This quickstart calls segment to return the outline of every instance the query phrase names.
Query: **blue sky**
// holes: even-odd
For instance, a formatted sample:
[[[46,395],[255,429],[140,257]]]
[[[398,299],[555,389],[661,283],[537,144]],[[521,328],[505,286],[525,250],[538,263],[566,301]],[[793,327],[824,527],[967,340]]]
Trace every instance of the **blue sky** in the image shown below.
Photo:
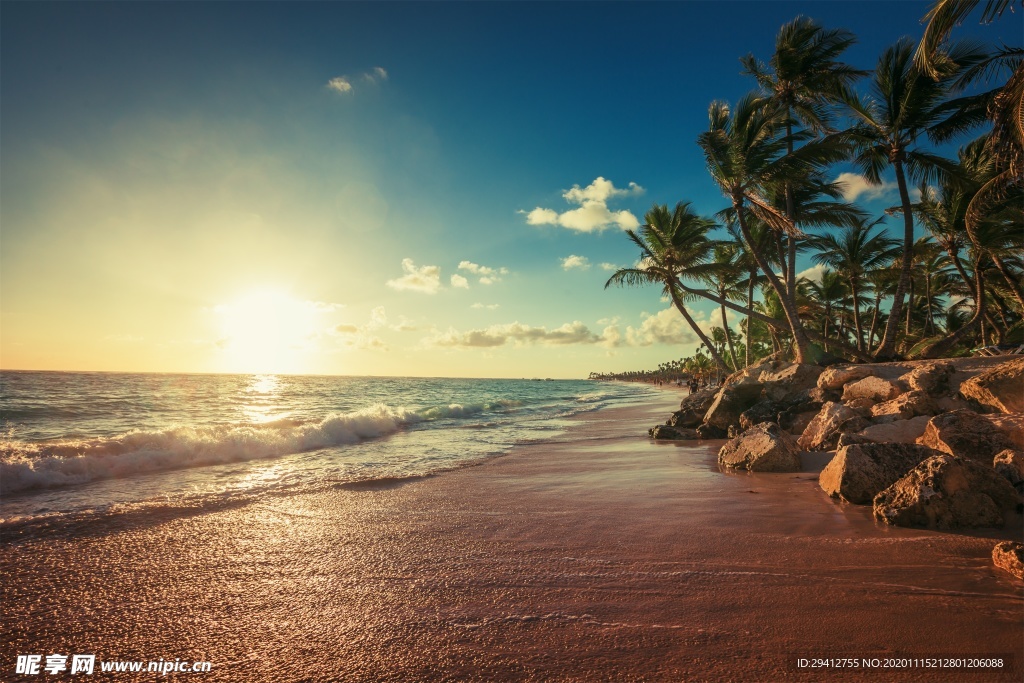
[[[636,255],[617,225],[585,232],[558,225],[529,225],[537,207],[560,214],[583,206],[640,218],[652,204],[687,200],[709,215],[726,204],[708,177],[696,143],[712,99],[736,100],[753,86],[740,72],[739,57],[749,52],[767,60],[779,27],[801,13],[858,35],[847,61],[869,70],[883,49],[904,34],[918,39],[926,2],[447,3],[3,3],[0,27],[0,174],[2,237],[0,367],[12,368],[181,371],[282,371],[323,373],[498,376],[585,376],[589,370],[634,369],[691,354],[696,343],[653,290],[603,290],[607,264],[629,265]],[[1012,16],[990,27],[964,26],[956,35],[1019,43],[1020,20]],[[884,194],[861,205],[877,213],[893,202]],[[694,313],[711,323],[714,306],[697,304]]]

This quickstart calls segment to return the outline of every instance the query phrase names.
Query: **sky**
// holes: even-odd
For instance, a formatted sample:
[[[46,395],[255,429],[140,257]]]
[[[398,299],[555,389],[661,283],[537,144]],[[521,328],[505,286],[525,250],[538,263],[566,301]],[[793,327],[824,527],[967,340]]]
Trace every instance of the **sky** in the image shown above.
[[[614,268],[634,264],[638,255],[622,231],[637,226],[651,205],[691,201],[696,210],[709,216],[728,204],[706,173],[696,138],[706,127],[710,101],[735,101],[755,86],[740,73],[739,57],[749,53],[767,61],[780,25],[802,14],[859,36],[846,61],[869,70],[885,47],[904,35],[918,39],[926,2],[731,2],[105,3],[3,2],[0,17],[0,368],[21,369],[170,372],[277,372],[323,374],[500,377],[584,377],[591,371],[642,369],[694,353],[698,340],[655,288],[603,289]],[[955,36],[1020,43],[1017,17],[981,28],[974,17]],[[877,216],[896,201],[893,185],[871,188],[846,175],[859,204]],[[705,326],[721,324],[714,304],[696,303],[691,312]]]

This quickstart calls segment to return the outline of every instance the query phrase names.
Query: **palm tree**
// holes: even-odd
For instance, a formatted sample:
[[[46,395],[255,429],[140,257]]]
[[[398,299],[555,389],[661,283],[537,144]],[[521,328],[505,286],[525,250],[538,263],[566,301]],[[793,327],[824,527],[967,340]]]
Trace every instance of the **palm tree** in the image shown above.
[[[993,128],[986,141],[987,150],[993,160],[995,173],[975,195],[967,211],[966,225],[969,236],[973,233],[975,225],[983,219],[992,203],[1003,200],[1010,193],[1021,188],[1024,175],[1024,58],[1024,49],[1004,47],[974,65],[959,78],[958,86],[990,80],[1006,70],[1012,72],[1005,83],[991,91],[961,99],[959,103],[960,113],[973,111],[975,120],[986,118]],[[936,0],[924,18],[928,22],[915,55],[915,64],[929,77],[939,79],[953,67],[942,49],[953,28],[963,22],[980,4],[979,0]],[[1015,0],[986,0],[980,19],[982,23],[989,23],[1002,16],[1008,8],[1012,13]],[[961,126],[952,126],[950,133],[957,133]]]
[[[902,39],[882,53],[871,81],[871,97],[862,101],[848,99],[847,105],[857,121],[847,134],[858,149],[854,161],[871,184],[881,184],[881,172],[890,165],[894,169],[904,218],[903,255],[900,277],[887,324],[876,355],[880,360],[894,356],[897,332],[907,289],[910,281],[914,239],[914,225],[908,188],[908,176],[913,180],[930,180],[955,169],[955,165],[918,145],[919,138],[928,134],[934,137],[935,131],[945,121],[943,108],[950,90],[953,73],[935,80],[922,73],[913,63],[913,44],[907,39]],[[975,48],[955,46],[947,54],[947,58],[957,65],[966,66],[979,60],[982,54]]]
[[[745,73],[754,77],[767,99],[766,104],[779,109],[785,122],[786,154],[791,155],[794,149],[793,125],[798,122],[806,129],[818,135],[830,132],[833,106],[852,95],[850,88],[854,81],[867,74],[842,62],[837,58],[857,40],[852,33],[844,29],[826,30],[810,18],[800,16],[782,27],[776,37],[775,50],[767,65],[757,60],[750,54],[741,59]],[[789,298],[795,297],[797,239],[791,233],[786,240],[786,257],[783,264]],[[797,226],[797,210],[792,183],[785,183],[784,190],[785,212],[792,223]]]
[[[821,281],[806,280],[808,289],[813,298],[821,308],[823,321],[822,333],[826,340],[824,349],[828,352],[828,343],[829,325],[833,316],[834,309],[841,307],[849,295],[849,287],[846,281],[840,274],[826,268],[821,272]]]
[[[709,282],[723,302],[720,307],[724,332],[729,348],[734,372],[738,367],[736,354],[732,332],[728,324],[727,310],[724,301],[739,298],[741,277],[738,263],[739,257],[739,251],[735,244],[720,243],[714,246],[711,264],[715,269]]]
[[[786,284],[779,279],[765,254],[757,249],[748,217],[752,214],[774,229],[794,235],[797,229],[785,214],[772,207],[767,191],[782,189],[777,181],[798,178],[797,170],[804,174],[814,167],[805,154],[783,154],[788,143],[778,134],[784,123],[774,110],[766,106],[764,100],[750,93],[738,102],[734,112],[722,102],[713,102],[709,110],[710,129],[699,136],[698,142],[704,153],[708,169],[725,196],[731,200],[739,227],[750,254],[755,258],[770,287],[778,294],[793,337],[796,363],[807,363],[810,359],[810,342],[800,321],[794,298],[790,297]],[[797,151],[803,152],[809,145]]]
[[[860,313],[859,300],[865,285],[865,278],[869,273],[882,267],[892,260],[898,252],[896,242],[888,237],[884,231],[872,234],[872,230],[885,220],[880,219],[868,224],[865,220],[855,226],[843,228],[836,232],[814,237],[810,240],[812,247],[818,250],[811,258],[816,263],[826,265],[832,268],[844,277],[849,287],[853,303],[853,319],[856,332],[856,344],[859,349],[864,350],[864,335]]]
[[[713,356],[716,363],[725,370],[725,362],[715,349],[712,343],[690,315],[683,301],[690,295],[681,288],[681,277],[705,278],[709,269],[700,267],[710,260],[713,244],[706,236],[708,231],[716,226],[715,222],[692,212],[689,202],[679,202],[671,213],[666,205],[654,205],[645,216],[646,224],[641,226],[638,232],[626,230],[627,237],[640,249],[640,260],[635,267],[618,269],[608,280],[604,286],[635,286],[658,283],[691,328]]]

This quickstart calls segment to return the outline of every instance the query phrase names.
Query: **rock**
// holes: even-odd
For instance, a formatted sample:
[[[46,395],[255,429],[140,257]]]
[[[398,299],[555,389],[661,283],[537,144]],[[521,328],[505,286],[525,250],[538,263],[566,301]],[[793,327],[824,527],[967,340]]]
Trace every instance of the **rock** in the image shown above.
[[[849,400],[844,400],[843,403],[846,407],[855,412],[862,418],[870,417],[872,408],[874,408],[874,401],[869,398],[852,398]]]
[[[781,359],[781,354],[774,354],[756,362],[748,367],[738,371],[728,376],[722,383],[722,387],[728,387],[740,382],[749,381],[758,381],[760,376],[764,373],[771,373],[788,364]]]
[[[949,396],[940,396],[934,400],[939,412],[951,412],[957,410],[972,410],[971,403],[961,398]]]
[[[931,418],[927,416],[920,416],[905,420],[899,420],[888,423],[876,424],[867,427],[861,431],[857,435],[871,442],[882,443],[916,443],[918,438],[923,434]]]
[[[900,391],[899,387],[894,383],[882,378],[874,376],[869,376],[851,383],[847,383],[844,388],[842,398],[845,403],[854,399],[866,398],[876,402],[887,401],[899,395]]]
[[[1005,413],[1024,412],[1024,358],[1019,358],[999,365],[962,382],[959,389],[960,394],[964,397],[996,411]]]
[[[775,423],[768,422],[757,425],[747,430],[723,446],[719,453],[718,461],[721,466],[763,472],[791,472],[800,470],[799,449],[795,440]]]
[[[835,447],[837,451],[847,446],[860,444],[877,443],[857,433],[844,433],[840,434]]]
[[[708,424],[703,424],[695,430],[699,438],[704,439],[719,439],[726,438],[727,434],[727,431]]]
[[[764,386],[765,395],[768,399],[778,402],[787,401],[792,399],[802,392],[816,387],[819,376],[823,373],[824,369],[815,365],[805,364],[792,364],[777,371],[766,371],[761,373],[759,380]]]
[[[710,407],[714,402],[719,389],[707,389],[689,395],[680,402],[680,410],[676,412],[669,418],[668,425],[675,427],[697,427],[703,423],[703,419]]]
[[[758,424],[765,422],[777,422],[781,406],[773,400],[762,399],[739,415],[738,424],[742,432]]]
[[[794,414],[785,414],[781,416],[780,423],[791,435],[800,436],[820,410],[820,408],[817,410],[805,411]]]
[[[1013,413],[1009,414],[987,414],[983,416],[994,428],[1004,434],[1017,450],[1024,450],[1024,413]]]
[[[740,414],[756,402],[762,393],[763,386],[758,382],[744,380],[733,385],[722,389],[704,417],[704,422],[723,430],[727,429],[729,425],[738,425]]]
[[[878,417],[891,415],[900,420],[907,420],[914,417],[936,415],[939,411],[938,407],[928,394],[920,390],[916,390],[900,395],[893,399],[874,405],[871,409],[871,416]]]
[[[890,486],[922,461],[939,453],[931,449],[917,444],[881,443],[862,443],[840,447],[836,455],[822,471],[819,476],[819,485],[828,494],[856,504],[871,504],[877,494]],[[840,438],[841,444],[852,435],[843,434]]]
[[[870,422],[855,411],[840,403],[829,402],[823,405],[821,411],[812,419],[799,438],[799,446],[805,450],[816,451],[833,449],[840,434],[847,432],[857,432],[869,426]]]
[[[981,465],[970,459],[946,454],[939,454],[926,459],[875,497],[873,510],[875,518],[888,524],[909,527],[924,527],[943,530],[980,527],[1002,527],[1005,522],[1005,512],[1016,507],[1020,499],[1011,485],[991,468]]]
[[[938,451],[954,455],[970,458],[987,466],[998,452],[1013,446],[1011,440],[982,416],[971,411],[960,410],[932,417],[924,432],[917,442]]]
[[[855,365],[841,365],[827,368],[818,378],[817,385],[819,388],[829,390],[841,389],[847,384],[867,377],[872,373],[868,367]]]
[[[692,429],[680,428],[664,425],[659,425],[648,431],[651,438],[659,440],[697,440],[699,437],[696,430]]]
[[[1011,574],[1019,579],[1024,580],[1024,544],[1017,541],[1004,541],[999,543],[994,547],[992,555],[993,563],[995,566]]]
[[[935,396],[948,392],[950,378],[956,369],[953,364],[945,361],[929,363],[917,367],[909,373],[901,378],[909,387],[913,391],[919,391],[929,395]]]
[[[827,402],[839,402],[841,399],[841,389],[831,389],[816,387],[808,391],[807,396],[809,401],[823,404]]]
[[[1024,451],[1011,449],[1006,449],[995,456],[993,463],[993,467],[996,472],[1008,480],[1019,494],[1024,494]]]

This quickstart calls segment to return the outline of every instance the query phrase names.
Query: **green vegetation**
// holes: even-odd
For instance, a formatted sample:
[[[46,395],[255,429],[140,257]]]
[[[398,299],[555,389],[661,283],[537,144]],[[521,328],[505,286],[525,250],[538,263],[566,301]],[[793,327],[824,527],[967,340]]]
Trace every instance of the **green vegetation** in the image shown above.
[[[729,204],[713,218],[698,216],[685,201],[674,208],[655,205],[645,216],[646,224],[626,234],[640,252],[636,265],[615,272],[605,286],[658,285],[702,342],[695,356],[664,363],[657,369],[613,376],[656,381],[732,372],[774,352],[803,363],[840,359],[870,361],[962,355],[979,346],[1024,341],[1024,320],[1024,48],[949,42],[951,30],[979,5],[977,1],[939,0],[924,18],[929,22],[919,45],[904,38],[883,52],[872,73],[857,71],[841,60],[856,38],[846,30],[828,30],[801,16],[781,28],[767,64],[749,55],[740,60],[757,87],[733,105],[716,101],[709,107],[709,127],[697,140],[709,172]],[[842,199],[843,186],[828,180],[838,163],[851,163],[870,185],[881,185],[883,174],[894,173],[900,202],[885,213],[903,218],[900,235],[890,235],[881,219]],[[718,304],[723,326],[702,331],[684,305],[699,298]],[[813,281],[797,275],[796,257],[806,251],[822,271]],[[980,13],[985,21],[997,19],[1016,2],[991,0]],[[956,158],[944,157],[940,146],[960,142]]]

